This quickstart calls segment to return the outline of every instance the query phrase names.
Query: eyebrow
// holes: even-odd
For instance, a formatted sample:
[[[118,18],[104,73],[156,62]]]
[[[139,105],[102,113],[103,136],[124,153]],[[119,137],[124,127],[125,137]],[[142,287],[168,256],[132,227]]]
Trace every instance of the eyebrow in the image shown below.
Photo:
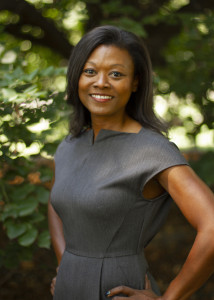
[[[122,64],[113,64],[109,66],[112,67],[117,67],[117,66],[125,68],[126,67]],[[92,61],[87,61],[86,64],[88,63],[93,65],[96,66],[96,65],[97,64]]]

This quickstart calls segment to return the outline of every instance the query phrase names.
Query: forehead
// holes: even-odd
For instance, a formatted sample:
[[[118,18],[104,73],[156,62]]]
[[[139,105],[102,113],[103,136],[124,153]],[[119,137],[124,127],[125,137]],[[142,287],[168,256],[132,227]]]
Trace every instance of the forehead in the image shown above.
[[[93,51],[86,61],[86,63],[92,63],[96,65],[104,64],[113,65],[120,65],[124,67],[133,68],[134,68],[134,66],[132,58],[128,51],[126,49],[122,49],[114,45],[101,45],[96,48]]]

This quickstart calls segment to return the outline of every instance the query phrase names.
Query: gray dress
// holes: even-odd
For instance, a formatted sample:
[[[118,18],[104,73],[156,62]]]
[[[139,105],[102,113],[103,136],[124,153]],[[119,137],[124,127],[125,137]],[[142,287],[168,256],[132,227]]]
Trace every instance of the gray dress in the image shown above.
[[[106,291],[116,286],[123,285],[138,289],[144,289],[145,274],[147,273],[151,281],[153,290],[160,294],[156,283],[149,271],[143,250],[160,228],[168,212],[171,200],[167,192],[152,200],[145,199],[142,195],[144,185],[157,174],[163,170],[172,166],[187,164],[177,147],[163,136],[148,129],[142,128],[139,133],[129,133],[107,130],[101,130],[93,144],[93,130],[84,131],[78,138],[66,137],[59,146],[55,155],[55,182],[51,194],[51,203],[62,221],[66,245],[57,276],[54,300],[99,300],[110,299],[104,296]]]

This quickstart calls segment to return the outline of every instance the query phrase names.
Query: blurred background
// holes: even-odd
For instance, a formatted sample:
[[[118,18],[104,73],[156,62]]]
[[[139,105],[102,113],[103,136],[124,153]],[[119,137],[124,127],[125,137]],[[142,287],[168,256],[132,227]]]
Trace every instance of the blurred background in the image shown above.
[[[71,111],[66,104],[64,92],[66,83],[65,75],[69,56],[73,47],[87,30],[102,24],[112,24],[134,32],[145,40],[150,52],[154,71],[155,101],[155,109],[158,115],[166,120],[171,127],[169,137],[177,144],[199,176],[214,190],[214,103],[214,0],[88,0],[0,0],[0,7],[0,300],[19,299],[52,299],[49,290],[51,279],[55,276],[56,260],[50,244],[47,221],[47,205],[51,183],[54,151],[68,131],[68,122]],[[177,274],[194,240],[195,233],[174,205],[165,226],[148,247],[146,252],[153,274],[157,278],[162,292],[166,288],[171,279]],[[214,276],[190,299],[214,300]]]

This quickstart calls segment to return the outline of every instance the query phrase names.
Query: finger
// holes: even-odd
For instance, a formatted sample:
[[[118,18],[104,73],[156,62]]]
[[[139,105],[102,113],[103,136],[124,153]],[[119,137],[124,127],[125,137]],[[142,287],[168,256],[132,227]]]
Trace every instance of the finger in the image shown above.
[[[50,291],[53,296],[55,288],[56,281],[56,277],[55,277],[52,279]]]
[[[54,291],[51,287],[50,292],[53,297],[54,295]]]
[[[113,300],[123,300],[128,298],[126,297],[120,297],[116,296],[111,299]]]
[[[51,283],[50,291],[53,296],[54,293],[54,287]]]
[[[110,297],[112,297],[113,296],[121,293],[125,295],[130,296],[134,295],[135,290],[129,287],[125,286],[119,286],[117,287],[116,287],[112,289],[105,293],[105,296]],[[119,297],[120,298],[122,298],[122,299],[125,297]],[[117,297],[116,299],[117,299],[119,298]]]
[[[145,289],[151,289],[151,281],[149,279],[147,273],[145,276]]]
[[[56,278],[55,276],[52,280],[51,286],[55,287],[56,282]]]
[[[50,291],[53,297],[54,293],[54,287],[51,285]]]

